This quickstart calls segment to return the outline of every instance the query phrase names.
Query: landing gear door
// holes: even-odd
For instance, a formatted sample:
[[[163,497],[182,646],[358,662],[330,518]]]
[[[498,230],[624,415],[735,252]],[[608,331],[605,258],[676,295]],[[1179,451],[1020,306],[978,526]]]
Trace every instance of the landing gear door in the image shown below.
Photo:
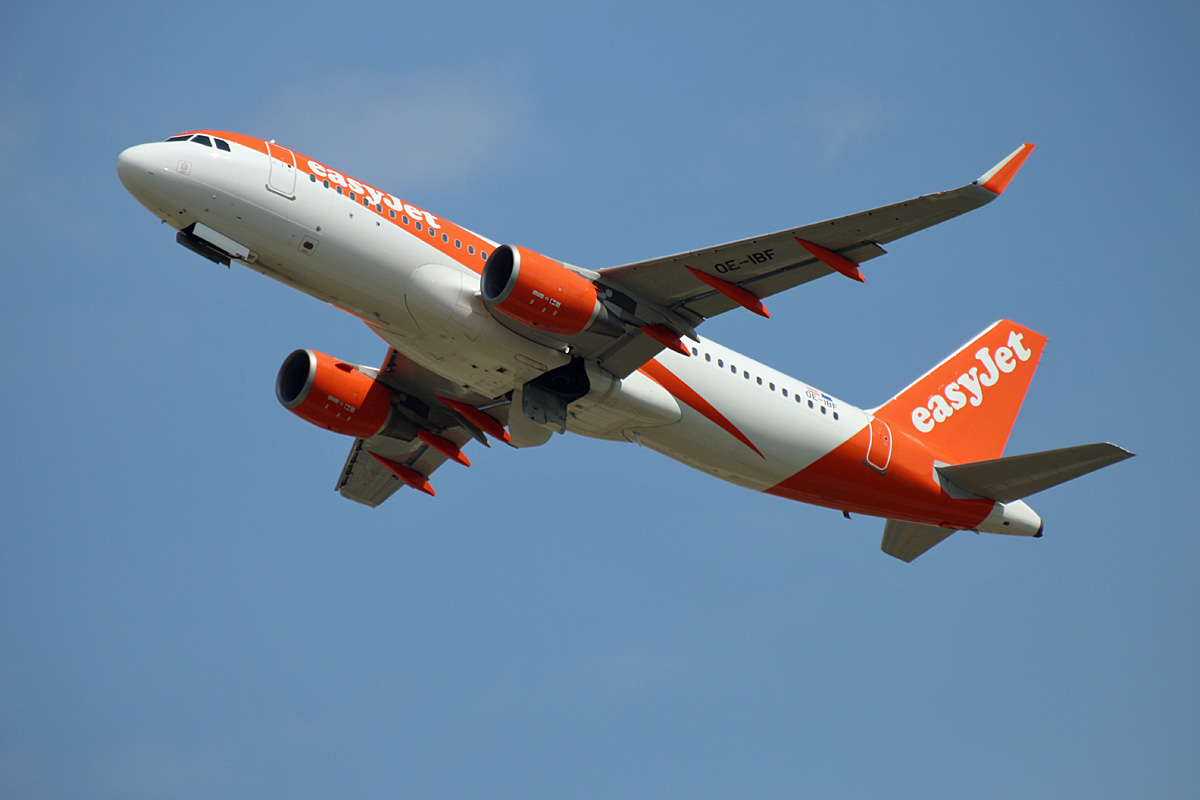
[[[289,199],[295,199],[296,171],[295,154],[290,150],[268,141],[269,165],[269,174],[267,186],[269,190]]]
[[[881,474],[885,474],[890,461],[892,449],[892,437],[889,426],[883,420],[872,417],[869,427],[869,438],[868,451],[863,463]]]

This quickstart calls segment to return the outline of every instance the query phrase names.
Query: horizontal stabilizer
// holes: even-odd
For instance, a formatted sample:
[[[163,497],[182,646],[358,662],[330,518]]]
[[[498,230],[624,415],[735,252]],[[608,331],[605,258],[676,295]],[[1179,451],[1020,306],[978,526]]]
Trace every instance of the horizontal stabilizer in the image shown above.
[[[1132,453],[1110,443],[1091,444],[957,465],[936,467],[940,474],[960,487],[984,497],[1006,503],[1017,500],[1131,457]]]
[[[888,519],[886,523],[881,546],[883,552],[905,562],[910,562],[954,533],[954,530],[930,525]]]

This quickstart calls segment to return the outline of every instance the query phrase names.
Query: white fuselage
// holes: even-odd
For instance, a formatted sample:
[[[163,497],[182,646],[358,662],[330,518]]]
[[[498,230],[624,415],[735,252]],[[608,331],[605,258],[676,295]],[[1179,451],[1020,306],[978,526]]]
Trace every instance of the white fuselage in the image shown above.
[[[141,145],[122,152],[117,165],[124,184],[144,206],[180,232],[191,230],[237,244],[239,263],[356,315],[399,352],[451,384],[459,396],[478,405],[503,396],[572,360],[565,350],[536,342],[495,319],[480,297],[480,272],[497,243],[272,143],[231,135],[228,150],[180,140]],[[691,356],[666,349],[625,378],[618,378],[588,362],[591,392],[571,403],[565,429],[590,437],[633,441],[704,472],[745,487],[841,509],[952,527],[999,527],[991,500],[953,500],[938,485],[930,455],[918,444],[896,436],[870,414],[709,339],[686,343]],[[892,497],[907,497],[905,503],[892,505]]]
[[[532,342],[495,321],[479,299],[479,272],[494,242],[475,236],[481,245],[450,255],[441,239],[462,229],[359,182],[365,192],[330,189],[297,169],[296,180],[274,188],[269,180],[270,159],[235,143],[230,153],[189,143],[164,142],[138,146],[138,156],[155,175],[137,199],[178,230],[198,221],[251,249],[254,259],[245,266],[358,316],[406,356],[484,399],[498,396],[570,360],[563,352]],[[688,405],[655,396],[650,413],[640,415],[638,395],[661,395],[664,391],[641,372],[626,377],[600,404],[585,398],[575,403],[566,428],[581,435],[634,441],[709,474],[757,490],[770,488],[835,448],[868,423],[866,414],[768,366],[701,337],[691,357],[664,350],[655,360],[715,406],[754,447],[733,436],[712,436],[712,421]],[[393,205],[408,209],[401,214],[421,221],[422,231],[396,224],[387,216]],[[679,413],[672,422],[661,407],[669,403]],[[188,161],[185,175],[177,168],[182,154]],[[362,198],[382,202],[363,206]]]

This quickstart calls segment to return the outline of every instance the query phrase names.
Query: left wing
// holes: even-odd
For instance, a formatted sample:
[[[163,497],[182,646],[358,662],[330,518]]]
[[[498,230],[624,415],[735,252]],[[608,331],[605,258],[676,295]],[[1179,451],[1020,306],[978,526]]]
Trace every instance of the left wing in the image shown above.
[[[951,191],[941,192],[831,220],[707,248],[601,270],[596,283],[606,292],[606,300],[631,316],[651,323],[653,333],[639,327],[609,346],[597,360],[623,378],[663,348],[663,327],[676,336],[693,336],[695,326],[707,318],[741,306],[767,316],[760,299],[836,272],[861,281],[858,264],[886,253],[880,246],[983,206],[1000,195],[1035,146],[1027,142],[973,183]]]
[[[373,507],[380,505],[398,489],[407,485],[429,494],[434,494],[427,478],[445,462],[451,460],[469,467],[470,462],[460,449],[474,438],[488,446],[481,424],[490,429],[487,419],[499,426],[499,422],[485,412],[472,408],[467,412],[477,417],[476,423],[439,399],[440,395],[452,397],[451,384],[407,359],[392,347],[380,369],[357,368],[392,389],[397,404],[405,415],[415,423],[418,432],[411,441],[381,435],[355,439],[335,488],[346,498]]]
[[[426,479],[447,459],[418,440],[407,442],[377,436],[370,439],[356,439],[351,449],[335,487],[343,497],[373,507],[379,506],[406,483],[373,456],[378,455],[394,463],[405,466]]]

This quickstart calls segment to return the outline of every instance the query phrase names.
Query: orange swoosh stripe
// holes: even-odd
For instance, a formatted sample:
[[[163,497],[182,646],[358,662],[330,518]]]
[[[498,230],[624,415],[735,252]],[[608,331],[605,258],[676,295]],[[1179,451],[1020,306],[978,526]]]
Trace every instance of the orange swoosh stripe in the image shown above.
[[[758,449],[736,426],[707,401],[681,379],[655,360],[651,360],[642,366],[639,370],[657,382],[665,389],[674,396],[735,437],[765,460],[765,456]]]

